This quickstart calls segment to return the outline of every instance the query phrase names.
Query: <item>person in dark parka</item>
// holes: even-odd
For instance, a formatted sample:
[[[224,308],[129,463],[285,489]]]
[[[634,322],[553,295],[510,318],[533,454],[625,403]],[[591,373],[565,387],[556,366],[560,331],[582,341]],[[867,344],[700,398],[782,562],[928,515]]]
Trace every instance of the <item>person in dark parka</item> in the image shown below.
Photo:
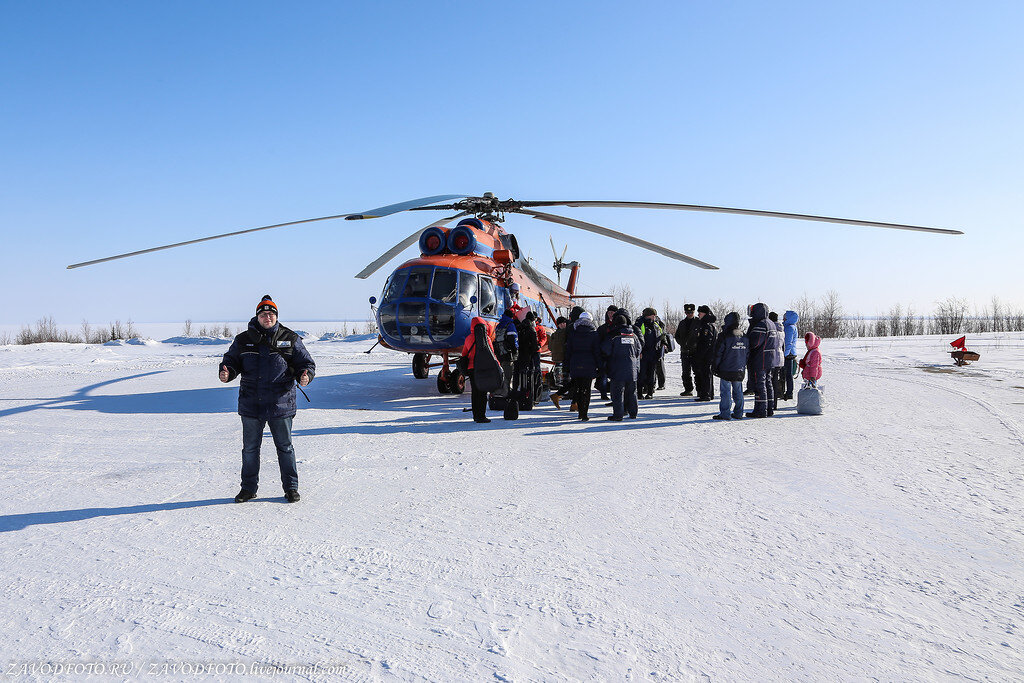
[[[776,327],[768,318],[768,307],[763,303],[758,302],[750,307],[750,317],[747,335],[749,346],[749,367],[754,376],[755,401],[753,411],[747,417],[761,418],[770,416],[773,412],[771,407],[774,397],[772,385],[768,378],[774,361],[775,352],[774,339],[776,335]]]
[[[590,314],[583,311],[568,334],[565,353],[571,378],[580,420],[587,421],[593,381],[598,374],[601,356],[597,332]]]
[[[664,350],[661,337],[665,329],[659,324],[656,309],[649,307],[642,310],[642,317],[634,327],[640,338],[642,348],[640,368],[638,382],[638,395],[646,399],[652,399],[656,384],[656,365],[659,361]]]
[[[234,502],[245,502],[256,497],[260,462],[260,449],[265,425],[269,427],[276,447],[283,488],[288,502],[299,501],[297,468],[291,436],[293,418],[296,412],[295,382],[306,387],[315,375],[315,364],[298,335],[278,322],[278,308],[269,295],[265,295],[256,308],[257,315],[251,319],[246,331],[236,336],[220,363],[219,380],[226,383],[240,375],[238,410],[242,424],[243,439],[241,488]]]
[[[713,373],[720,378],[720,413],[714,416],[714,420],[743,419],[744,400],[743,395],[743,380],[748,360],[749,352],[748,341],[739,328],[740,321],[738,312],[730,312],[725,319],[723,327],[716,341],[712,364]]]
[[[640,360],[642,349],[641,344],[623,308],[613,316],[613,326],[608,336],[602,343],[602,354],[610,385],[610,391],[613,408],[613,415],[607,418],[613,421],[621,421],[626,413],[632,418],[636,418],[638,413],[636,378],[639,372]]]
[[[597,327],[599,342],[603,344],[604,341],[609,335],[613,326],[612,321],[616,312],[620,309],[614,305],[609,305],[605,313],[605,319],[603,323]],[[602,365],[595,383],[596,387],[600,393],[602,400],[608,401],[609,381],[602,363]]]
[[[684,390],[679,396],[693,396],[694,387],[692,358],[695,344],[694,333],[699,322],[695,315],[695,303],[684,303],[684,310],[685,317],[678,322],[674,337],[679,346],[680,350]]]
[[[694,400],[700,402],[710,401],[714,399],[714,390],[711,371],[712,359],[717,333],[715,325],[716,317],[709,307],[704,304],[697,308],[699,321],[693,335],[694,339],[694,350],[692,359],[697,395]]]

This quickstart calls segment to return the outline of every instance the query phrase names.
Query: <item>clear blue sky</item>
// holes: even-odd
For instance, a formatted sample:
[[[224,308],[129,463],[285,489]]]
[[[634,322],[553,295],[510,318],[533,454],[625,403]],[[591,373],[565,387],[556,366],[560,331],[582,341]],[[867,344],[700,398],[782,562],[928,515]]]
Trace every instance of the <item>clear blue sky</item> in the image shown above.
[[[677,2],[301,2],[0,2],[0,7],[0,225],[4,247],[2,324],[29,323],[50,314],[60,323],[245,319],[265,292],[280,303],[283,320],[365,317],[390,268],[363,282],[352,278],[364,265],[434,216],[417,212],[374,221],[319,223],[207,243],[70,271],[67,264],[136,249],[282,221],[354,211],[430,194],[493,192],[518,199],[619,199],[707,204],[831,215],[963,229],[962,237],[691,213],[566,208],[562,213],[638,235],[721,267],[707,272],[595,235],[515,216],[506,223],[542,267],[550,262],[549,234],[583,264],[583,287],[591,292],[629,281],[640,298],[755,301],[780,309],[799,296],[837,289],[847,310],[871,315],[899,302],[927,313],[935,300],[957,294],[984,305],[992,295],[1024,307],[1018,263],[1024,250],[1024,49],[1024,2],[705,3]]]

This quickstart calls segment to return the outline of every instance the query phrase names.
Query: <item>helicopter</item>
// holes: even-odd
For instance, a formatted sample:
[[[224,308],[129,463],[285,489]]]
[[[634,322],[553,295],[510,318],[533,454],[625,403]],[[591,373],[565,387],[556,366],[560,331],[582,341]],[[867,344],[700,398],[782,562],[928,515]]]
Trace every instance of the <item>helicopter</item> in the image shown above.
[[[542,201],[499,200],[491,191],[479,196],[456,194],[427,196],[356,213],[331,215],[252,228],[135,251],[69,265],[71,269],[187,245],[264,230],[334,219],[357,220],[380,218],[406,211],[438,211],[455,212],[420,229],[396,244],[354,276],[361,280],[369,277],[416,242],[421,254],[401,264],[387,277],[379,299],[370,297],[378,329],[378,345],[412,354],[412,372],[417,379],[427,379],[431,367],[439,367],[436,386],[441,394],[463,393],[466,379],[454,365],[470,329],[471,319],[479,315],[493,327],[507,307],[533,310],[544,327],[555,327],[556,310],[566,310],[577,300],[587,296],[575,293],[581,264],[564,261],[565,249],[559,257],[550,238],[558,284],[539,272],[521,252],[516,236],[502,226],[508,214],[519,214],[613,238],[702,269],[717,270],[716,266],[643,239],[588,222],[540,211],[539,207],[664,209],[768,217],[955,235],[964,234],[958,230],[884,222],[762,210],[672,203],[604,200]],[[571,271],[565,288],[561,287],[561,271],[567,268]],[[431,363],[433,356],[440,356],[440,362]]]

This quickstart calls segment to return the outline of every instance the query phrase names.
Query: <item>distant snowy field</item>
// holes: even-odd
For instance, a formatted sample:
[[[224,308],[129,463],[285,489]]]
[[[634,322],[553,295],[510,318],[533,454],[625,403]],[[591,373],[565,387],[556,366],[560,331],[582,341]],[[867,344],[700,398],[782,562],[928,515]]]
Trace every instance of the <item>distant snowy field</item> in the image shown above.
[[[65,666],[75,680],[162,677],[232,679],[240,671],[289,680],[987,680],[1022,680],[1024,668],[1024,335],[969,336],[982,361],[961,369],[951,365],[946,338],[924,337],[824,341],[827,415],[799,417],[791,401],[772,419],[722,423],[709,419],[717,407],[681,399],[678,354],[669,361],[669,389],[642,403],[640,420],[609,424],[610,409],[596,399],[589,424],[546,404],[515,422],[472,423],[468,396],[439,396],[433,380],[413,380],[407,355],[369,349],[373,338],[306,340],[319,368],[294,423],[302,502],[284,504],[272,444],[266,439],[259,499],[236,506],[242,436],[235,406],[238,384],[220,385],[215,368],[227,342],[0,346],[0,444],[4,462],[0,501],[0,555],[4,560],[0,645],[5,675],[48,681]],[[330,322],[309,331],[317,336],[341,326]],[[182,334],[177,324],[156,339]]]

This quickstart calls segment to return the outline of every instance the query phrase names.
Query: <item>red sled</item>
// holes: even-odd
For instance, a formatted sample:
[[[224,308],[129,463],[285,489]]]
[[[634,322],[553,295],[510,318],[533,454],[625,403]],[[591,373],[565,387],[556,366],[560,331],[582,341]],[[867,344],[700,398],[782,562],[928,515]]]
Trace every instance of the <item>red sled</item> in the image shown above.
[[[980,354],[976,352],[965,350],[967,349],[961,349],[950,352],[951,356],[957,366],[963,366],[968,364],[972,361],[976,361],[980,360]]]

